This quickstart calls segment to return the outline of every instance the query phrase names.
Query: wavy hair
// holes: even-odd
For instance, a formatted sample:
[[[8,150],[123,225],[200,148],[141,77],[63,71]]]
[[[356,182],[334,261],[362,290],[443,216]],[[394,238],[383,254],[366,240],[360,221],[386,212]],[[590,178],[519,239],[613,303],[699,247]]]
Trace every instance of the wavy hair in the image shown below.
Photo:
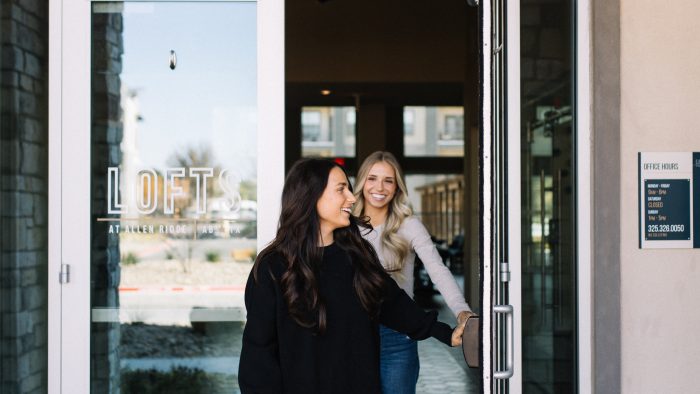
[[[398,231],[404,220],[413,214],[408,198],[407,189],[403,177],[403,173],[397,160],[392,153],[382,151],[376,151],[368,156],[363,162],[359,170],[354,194],[357,200],[352,213],[360,218],[365,216],[365,201],[363,189],[371,168],[377,163],[382,162],[389,164],[394,169],[397,188],[388,208],[388,212],[381,238],[381,242],[383,249],[384,265],[385,269],[398,279],[402,279],[400,273],[403,268],[405,260],[410,250],[410,243],[399,235]]]
[[[331,170],[336,167],[346,172],[343,167],[332,161],[324,159],[307,158],[297,161],[290,170],[286,178],[282,193],[282,205],[276,237],[257,257],[253,267],[253,278],[257,281],[261,261],[274,254],[279,254],[286,263],[286,269],[278,280],[290,315],[301,326],[314,329],[317,333],[323,334],[327,327],[327,315],[326,306],[319,290],[319,276],[323,254],[320,231],[320,221],[316,206],[326,187]],[[359,227],[369,227],[368,223],[350,215],[350,226],[334,230],[334,242],[349,254],[354,268],[353,287],[362,305],[373,320],[377,318],[383,294],[386,278],[378,258],[372,246],[362,238]]]

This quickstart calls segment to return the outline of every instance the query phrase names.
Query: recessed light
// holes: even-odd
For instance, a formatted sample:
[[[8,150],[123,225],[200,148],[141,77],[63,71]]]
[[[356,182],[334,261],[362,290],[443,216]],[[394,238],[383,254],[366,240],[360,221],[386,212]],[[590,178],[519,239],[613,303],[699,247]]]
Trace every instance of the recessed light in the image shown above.
[[[327,96],[331,94],[331,90],[326,89],[322,89],[320,93],[325,96]]]

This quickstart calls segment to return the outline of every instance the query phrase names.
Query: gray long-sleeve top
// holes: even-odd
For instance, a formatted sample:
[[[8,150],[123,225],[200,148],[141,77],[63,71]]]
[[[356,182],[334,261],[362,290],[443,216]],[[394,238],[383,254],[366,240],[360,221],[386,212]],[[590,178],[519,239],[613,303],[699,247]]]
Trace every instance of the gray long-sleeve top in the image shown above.
[[[463,295],[450,271],[444,264],[432,241],[426,228],[417,218],[412,216],[405,219],[397,233],[409,243],[411,247],[403,266],[400,275],[391,275],[402,289],[413,298],[413,289],[414,281],[413,274],[416,254],[420,257],[431,279],[444,298],[448,306],[456,316],[463,311],[472,311],[465,301]],[[361,230],[363,237],[371,243],[375,249],[383,266],[387,267],[383,246],[381,242],[381,235],[384,229],[384,224],[375,227],[372,231]]]

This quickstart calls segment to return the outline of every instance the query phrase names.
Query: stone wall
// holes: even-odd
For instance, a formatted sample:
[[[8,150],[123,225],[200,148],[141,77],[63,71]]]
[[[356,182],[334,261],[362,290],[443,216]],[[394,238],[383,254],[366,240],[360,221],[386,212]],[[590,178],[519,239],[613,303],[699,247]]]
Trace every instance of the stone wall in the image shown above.
[[[108,230],[109,222],[97,222],[98,217],[107,217],[107,167],[120,166],[122,155],[120,147],[123,133],[121,102],[121,75],[123,46],[122,35],[122,15],[118,13],[94,13],[92,22],[93,72],[91,155],[91,205],[92,238],[91,243],[91,259],[92,307],[119,307],[118,288],[120,280],[120,251],[118,234],[109,234]],[[120,389],[120,365],[119,360],[120,328],[119,323],[93,323],[91,341],[91,385],[92,393],[118,393]]]
[[[48,136],[47,120],[48,116],[47,76],[48,72],[48,2],[37,0],[15,0],[0,2],[0,243],[0,390],[3,394],[22,393],[43,393],[47,391],[47,296]]]

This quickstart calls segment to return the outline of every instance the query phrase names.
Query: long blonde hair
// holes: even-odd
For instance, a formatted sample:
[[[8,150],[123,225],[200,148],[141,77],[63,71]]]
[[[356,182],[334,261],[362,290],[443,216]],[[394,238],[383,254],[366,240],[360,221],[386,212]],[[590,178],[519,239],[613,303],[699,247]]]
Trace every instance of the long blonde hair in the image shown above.
[[[407,193],[407,188],[404,182],[402,170],[396,158],[390,152],[376,151],[368,156],[363,162],[359,170],[355,187],[355,197],[357,201],[353,209],[353,214],[360,217],[365,216],[365,200],[363,192],[364,185],[371,169],[376,163],[381,162],[387,163],[393,168],[397,187],[394,196],[389,204],[387,216],[381,238],[381,243],[383,247],[383,254],[384,264],[387,271],[401,278],[400,272],[403,268],[406,256],[409,254],[410,246],[409,242],[402,237],[398,235],[398,231],[404,220],[413,214]]]

